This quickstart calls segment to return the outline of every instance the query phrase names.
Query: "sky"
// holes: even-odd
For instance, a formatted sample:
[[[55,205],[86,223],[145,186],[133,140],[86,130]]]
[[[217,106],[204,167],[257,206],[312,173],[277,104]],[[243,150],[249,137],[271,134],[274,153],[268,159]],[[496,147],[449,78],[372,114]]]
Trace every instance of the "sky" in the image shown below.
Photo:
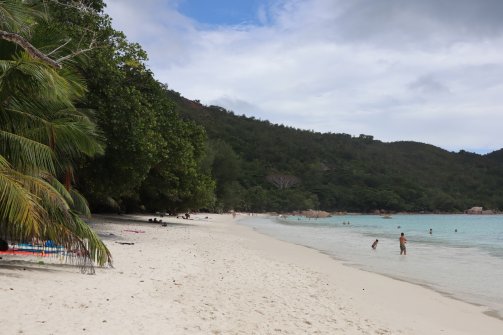
[[[503,148],[503,19],[503,1],[498,0],[154,0],[106,0],[106,13],[112,17],[113,27],[126,33],[129,41],[140,43],[149,55],[148,65],[157,79],[189,99],[199,100],[206,105],[218,105],[234,112],[284,125],[323,132],[371,135],[384,142],[408,140],[432,144],[451,151],[465,150],[482,154]]]

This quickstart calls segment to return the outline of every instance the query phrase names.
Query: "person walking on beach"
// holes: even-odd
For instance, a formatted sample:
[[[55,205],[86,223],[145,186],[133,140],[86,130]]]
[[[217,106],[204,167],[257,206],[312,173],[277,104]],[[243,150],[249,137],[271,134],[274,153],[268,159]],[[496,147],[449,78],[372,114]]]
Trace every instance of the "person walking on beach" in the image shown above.
[[[377,246],[378,242],[378,239],[376,239],[373,243],[371,247],[375,250]]]
[[[405,243],[407,243],[407,239],[405,237],[403,231],[399,239],[400,243],[400,255],[406,255],[406,248]]]

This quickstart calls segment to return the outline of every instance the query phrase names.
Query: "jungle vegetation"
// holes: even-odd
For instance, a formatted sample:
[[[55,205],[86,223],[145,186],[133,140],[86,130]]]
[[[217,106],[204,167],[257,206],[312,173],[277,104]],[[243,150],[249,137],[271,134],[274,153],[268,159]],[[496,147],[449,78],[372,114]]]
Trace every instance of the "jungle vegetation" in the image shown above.
[[[2,0],[0,7],[0,238],[17,240],[50,239],[104,265],[111,262],[111,256],[106,247],[83,220],[92,212],[146,212],[163,211],[174,213],[190,210],[222,211],[235,210],[259,212],[271,211],[282,212],[310,209],[364,212],[382,211],[437,212],[460,212],[473,206],[503,210],[503,149],[483,156],[465,151],[450,152],[428,144],[407,141],[384,143],[368,135],[321,133],[293,128],[237,114],[218,106],[206,106],[183,97],[157,80],[146,65],[147,55],[139,44],[130,42],[123,33],[112,28],[111,19],[103,11],[103,0],[70,1],[34,0],[30,1]]]
[[[212,157],[210,169],[216,181],[217,206],[224,209],[234,209],[258,212],[267,211],[285,212],[311,208],[332,211],[372,212],[379,210],[390,212],[461,212],[476,205],[497,211],[503,209],[503,150],[481,155],[464,151],[452,152],[427,144],[408,141],[385,143],[364,134],[354,136],[347,134],[323,133],[298,129],[236,114],[217,106],[205,106],[196,101],[186,99],[176,92],[170,90],[169,95],[176,102],[178,111],[186,118],[204,126],[208,135],[210,152]]]

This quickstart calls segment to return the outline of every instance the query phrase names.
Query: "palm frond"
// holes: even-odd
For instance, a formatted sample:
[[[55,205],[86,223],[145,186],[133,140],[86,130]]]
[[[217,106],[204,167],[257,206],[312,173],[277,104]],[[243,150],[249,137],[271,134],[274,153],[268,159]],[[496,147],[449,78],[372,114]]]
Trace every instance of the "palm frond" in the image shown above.
[[[77,151],[88,156],[92,156],[103,153],[103,144],[104,138],[101,132],[97,128],[88,115],[92,115],[89,110],[76,109],[72,107],[64,106],[58,102],[22,101],[12,98],[6,108],[4,108],[0,114],[0,129],[9,131],[19,133],[31,139],[39,141],[46,144],[50,142],[49,138],[55,136],[62,139],[64,142],[69,141],[68,146],[77,146]]]
[[[40,176],[49,184],[50,184],[53,189],[60,195],[61,195],[68,205],[71,206],[73,205],[73,198],[71,194],[62,183],[57,180],[53,175],[46,173],[44,173]]]
[[[7,30],[23,34],[28,34],[30,31],[34,23],[34,19],[45,17],[45,13],[37,10],[31,6],[27,6],[24,1],[14,0],[4,0],[0,2],[0,25],[1,29]]]
[[[83,216],[88,217],[92,216],[91,215],[91,214],[88,203],[84,196],[74,188],[71,188],[69,192],[70,193],[73,200],[73,203],[72,210]]]
[[[13,133],[0,130],[0,154],[4,156],[10,163],[14,167],[23,171],[44,170],[54,172],[53,153],[48,146],[38,142]]]
[[[51,182],[41,177],[29,176],[31,175],[18,174],[17,177],[20,182],[32,193],[40,200],[44,208],[56,207],[59,210],[68,211],[73,203],[71,196],[66,190],[55,178],[51,178]]]
[[[43,224],[46,216],[45,211],[40,205],[36,196],[24,187],[23,183],[17,179],[18,173],[11,169],[4,157],[0,156],[0,235],[15,237],[22,240],[32,236],[37,236],[41,234]]]
[[[32,100],[23,102],[18,102],[16,98],[11,97],[7,106],[1,109],[0,118],[0,129],[11,132],[19,132],[25,129],[30,129],[44,126],[47,122],[42,115],[39,116],[37,112],[39,109],[38,104]]]
[[[43,62],[32,59],[29,55],[23,52],[20,52],[12,56],[12,59],[6,60],[0,60],[0,91],[4,91],[20,100],[27,100],[35,98],[45,101],[57,101],[67,106],[72,106],[73,100],[80,98],[85,92],[86,88],[81,78],[69,69],[65,69],[58,71],[48,66]]]
[[[76,213],[72,213],[75,223],[75,231],[78,236],[86,240],[87,248],[91,260],[102,266],[107,264],[112,265],[112,257],[110,252],[106,246],[88,224],[85,223]]]
[[[8,224],[0,225],[0,233],[4,227],[7,236],[23,240],[33,237],[43,240],[51,240],[71,251],[77,252],[81,257],[86,257],[101,266],[112,263],[111,255],[108,249],[90,227],[79,217],[77,213],[70,210],[68,204],[58,191],[68,196],[77,198],[81,197],[77,192],[67,193],[63,186],[53,179],[54,187],[42,179],[19,174],[13,171],[15,185],[22,195],[9,203],[0,197],[0,203],[5,204],[19,203],[19,198],[25,197],[29,199],[36,194],[38,202],[32,201],[31,205],[38,206],[37,212],[43,213],[43,220],[29,224]],[[29,220],[34,212],[32,208],[27,208],[25,218]],[[85,206],[86,209],[80,209],[89,214],[85,200],[79,199],[79,206]],[[14,217],[10,215],[4,222],[13,222]],[[0,173],[0,190],[3,181]],[[10,189],[4,194],[13,194]],[[0,211],[4,209],[0,206]]]

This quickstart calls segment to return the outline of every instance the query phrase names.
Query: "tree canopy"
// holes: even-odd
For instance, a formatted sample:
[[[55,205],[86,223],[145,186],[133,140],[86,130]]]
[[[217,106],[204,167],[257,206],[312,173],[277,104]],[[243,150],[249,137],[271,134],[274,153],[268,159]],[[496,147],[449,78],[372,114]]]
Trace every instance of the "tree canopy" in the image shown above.
[[[155,79],[146,65],[147,55],[139,44],[129,42],[124,34],[112,28],[110,18],[103,13],[104,3],[99,0],[87,2],[88,10],[84,11],[77,7],[62,7],[60,3],[52,4],[52,20],[48,30],[56,30],[85,46],[93,45],[93,49],[80,56],[84,60],[77,65],[87,84],[88,90],[77,106],[94,111],[94,119],[103,134],[106,146],[104,155],[83,161],[79,166],[77,183],[90,202],[92,209],[102,211],[165,210],[169,212],[183,211],[188,209],[211,208],[214,201],[213,191],[215,187],[210,175],[202,166],[205,154],[206,135],[203,128],[190,121],[181,119],[167,93],[167,87]]]
[[[147,55],[139,44],[130,42],[123,33],[112,28],[111,19],[103,11],[103,0],[71,1],[0,1],[0,186],[0,239],[51,239],[103,265],[112,262],[109,250],[81,218],[93,211],[166,211],[172,213],[189,210],[227,211],[232,210],[281,212],[310,209],[368,212],[376,211],[458,212],[474,206],[503,210],[503,150],[486,155],[479,155],[462,151],[454,153],[426,144],[411,142],[382,143],[369,135],[325,134],[283,126],[233,113],[217,106],[203,106],[199,102],[186,99],[157,80],[146,65]]]
[[[288,127],[236,114],[217,106],[205,106],[182,97],[176,92],[171,91],[170,95],[177,105],[177,109],[183,116],[204,126],[211,142],[217,142],[216,150],[223,153],[224,158],[213,164],[213,174],[217,181],[217,195],[221,207],[257,211],[280,211],[299,210],[311,208],[329,211],[346,211],[369,212],[377,210],[392,211],[435,212],[461,212],[473,206],[482,206],[489,209],[503,210],[503,163],[501,150],[485,155],[480,155],[463,151],[455,153],[427,144],[408,141],[384,143],[368,135],[352,136],[348,134],[321,133]],[[289,187],[278,187],[289,180],[295,183]]]

